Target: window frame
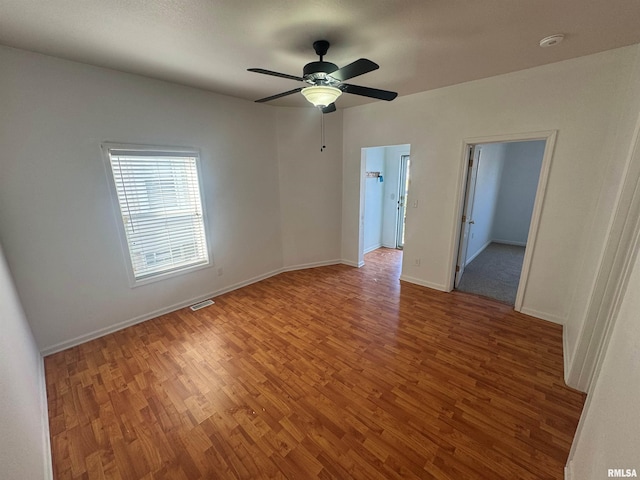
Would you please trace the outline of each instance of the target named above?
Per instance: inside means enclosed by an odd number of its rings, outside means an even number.
[[[205,191],[203,187],[203,181],[200,150],[189,147],[179,147],[152,145],[127,144],[108,142],[102,142],[101,147],[109,189],[115,222],[130,288],[133,288],[168,279],[203,269],[212,267],[214,263],[209,231],[209,225],[206,204]],[[110,155],[112,151],[116,151],[134,154],[151,154],[156,153],[160,156],[182,155],[191,157],[195,157],[196,173],[197,173],[205,241],[204,247],[208,256],[208,261],[204,263],[199,263],[150,274],[142,278],[136,278],[134,270],[125,227],[122,217],[122,213],[111,163]]]

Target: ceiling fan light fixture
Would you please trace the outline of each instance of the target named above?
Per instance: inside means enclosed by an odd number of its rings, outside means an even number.
[[[340,89],[336,87],[319,85],[321,86],[312,86],[304,88],[301,91],[302,95],[312,104],[317,107],[326,107],[336,101],[336,99],[343,93]]]

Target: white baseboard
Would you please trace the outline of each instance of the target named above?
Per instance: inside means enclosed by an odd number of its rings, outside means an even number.
[[[48,409],[46,382],[44,363],[44,359],[41,356],[38,374],[38,383],[40,390],[40,406],[41,414],[42,436],[43,459],[44,479],[49,480],[53,480],[53,474],[51,450]]]
[[[573,480],[573,462],[571,459],[566,465],[564,471],[564,479],[567,480]]]
[[[378,249],[379,248],[383,247],[382,242],[371,247],[364,249],[363,254],[366,254]]]
[[[490,240],[482,246],[477,252],[470,257],[467,258],[465,265],[466,266],[472,261],[486,249],[492,242],[492,240]]]
[[[43,348],[40,352],[44,357],[98,338],[134,325],[180,309],[207,299],[219,296],[234,290],[256,283],[284,272],[345,263],[345,261],[337,259],[335,260],[309,263],[280,268],[235,284],[221,288],[221,289],[161,308],[149,313],[135,317],[101,329]]]
[[[493,239],[492,242],[501,244],[519,246],[526,247],[527,243],[525,242],[518,242],[514,241],[497,239]]]
[[[520,314],[521,313],[554,323],[562,325],[566,324],[566,318],[562,317],[552,314],[535,310],[528,308],[524,307],[520,310]]]
[[[562,335],[563,345],[563,355],[564,369],[563,376],[566,384],[568,385],[567,379],[569,374],[570,366],[569,350],[568,343],[568,338],[566,334],[566,329],[563,325]]]
[[[400,278],[401,281],[406,281],[406,282],[418,285],[437,290],[445,292],[450,291],[443,285],[434,283],[413,277],[408,276],[404,275],[401,275]]]
[[[285,267],[278,273],[307,269],[326,266],[334,265],[343,263],[341,259],[334,259],[334,260],[314,262]]]
[[[358,262],[354,262],[349,260],[343,259],[339,262],[345,265],[357,268],[360,268],[365,265],[365,262],[364,261]]]

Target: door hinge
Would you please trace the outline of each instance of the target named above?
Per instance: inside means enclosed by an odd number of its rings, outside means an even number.
[[[462,223],[465,223],[466,221],[466,217],[464,214],[462,217]]]
[[[460,271],[460,266],[458,265],[456,265],[455,271],[456,273]]]
[[[469,162],[468,164],[470,168],[474,165],[473,164],[474,151],[473,147],[470,147],[469,154]]]

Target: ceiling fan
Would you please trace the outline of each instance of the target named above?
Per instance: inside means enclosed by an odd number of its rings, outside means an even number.
[[[300,92],[304,95],[307,100],[315,106],[320,108],[323,113],[330,113],[336,110],[335,101],[343,92],[382,100],[391,101],[399,95],[395,92],[350,84],[344,82],[350,79],[378,69],[379,65],[365,58],[357,60],[341,68],[334,64],[323,60],[331,44],[325,40],[320,40],[313,43],[313,48],[321,60],[309,63],[304,66],[302,77],[272,71],[259,68],[251,68],[247,71],[305,82],[309,85],[257,100],[255,101],[260,103],[269,101]]]

